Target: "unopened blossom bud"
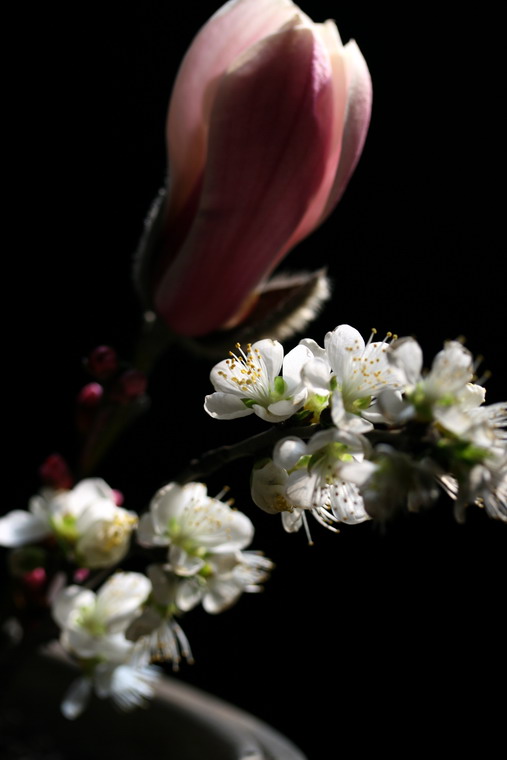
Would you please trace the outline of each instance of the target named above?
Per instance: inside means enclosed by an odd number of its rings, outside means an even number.
[[[139,370],[135,369],[128,369],[117,380],[110,394],[111,399],[119,403],[127,404],[145,395],[147,385],[147,378],[145,374]]]
[[[38,567],[31,571],[24,574],[22,580],[24,585],[32,591],[39,591],[43,589],[45,585],[47,580],[47,576],[46,571],[43,567]]]
[[[66,462],[60,454],[55,453],[47,457],[39,469],[39,477],[44,485],[56,490],[72,488],[74,481]]]
[[[78,430],[83,434],[87,434],[94,425],[99,407],[103,399],[104,393],[104,388],[99,383],[93,382],[83,387],[80,391],[77,398],[76,423]]]
[[[287,253],[325,219],[341,197],[361,153],[369,121],[371,105],[371,82],[365,61],[353,40],[343,47],[334,21],[316,24],[289,0],[233,0],[220,9],[201,29],[182,62],[171,97],[167,125],[167,140],[170,175],[169,190],[161,195],[150,216],[138,256],[137,277],[144,298],[174,332],[192,337],[201,336],[242,321],[256,303],[257,290]]]
[[[118,357],[116,351],[112,348],[108,346],[98,346],[90,353],[86,360],[86,365],[89,372],[95,377],[100,380],[108,379],[118,368]]]
[[[94,409],[99,405],[104,393],[103,387],[99,383],[93,382],[84,386],[80,391],[78,395],[77,402],[79,407],[89,409]]]

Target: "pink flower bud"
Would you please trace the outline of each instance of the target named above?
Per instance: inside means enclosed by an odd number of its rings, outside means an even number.
[[[86,365],[90,373],[99,380],[104,380],[111,376],[118,369],[118,359],[116,351],[112,348],[108,346],[98,346],[91,352],[86,361]]]
[[[83,583],[87,580],[90,575],[90,571],[89,568],[79,568],[74,571],[73,576],[73,582],[79,584]]]
[[[23,575],[23,582],[27,587],[33,591],[39,591],[45,586],[47,578],[46,570],[42,567],[38,567],[31,571],[27,572]]]
[[[103,387],[97,383],[93,382],[84,386],[79,393],[77,400],[78,406],[88,409],[94,409],[99,405],[104,393]]]
[[[47,457],[39,469],[39,476],[44,485],[48,486],[54,489],[68,489],[72,488],[74,481],[67,464],[61,455],[55,453]]]
[[[231,323],[259,286],[291,248],[318,226],[338,202],[356,165],[365,140],[371,109],[371,83],[366,63],[353,40],[343,47],[335,23],[315,24],[289,0],[233,0],[221,8],[198,33],[181,64],[170,101],[167,130],[170,181],[168,192],[142,243],[137,273],[154,308],[172,330],[184,335],[201,336]]]
[[[110,398],[118,403],[129,403],[144,395],[147,387],[147,378],[145,374],[139,370],[135,369],[129,369],[124,372],[117,380],[110,393]]]

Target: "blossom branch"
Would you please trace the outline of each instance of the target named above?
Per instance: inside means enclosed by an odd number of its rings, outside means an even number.
[[[222,446],[204,453],[201,457],[195,459],[175,478],[176,482],[183,484],[206,478],[231,462],[240,459],[261,454],[265,450],[270,450],[281,439],[292,435],[296,435],[305,440],[310,438],[313,434],[322,429],[321,425],[314,424],[310,425],[286,427],[282,425],[274,426],[264,432],[250,437],[236,444]]]

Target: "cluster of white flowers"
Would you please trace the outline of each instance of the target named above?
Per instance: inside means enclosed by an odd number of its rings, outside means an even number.
[[[77,585],[68,586],[56,595],[52,607],[53,617],[62,630],[60,641],[64,649],[78,661],[84,674],[72,684],[62,703],[62,712],[68,718],[73,719],[79,716],[85,707],[93,690],[101,698],[109,697],[122,709],[127,711],[141,705],[153,695],[153,686],[159,675],[157,670],[146,661],[134,660],[134,644],[126,638],[126,631],[131,622],[138,616],[141,607],[151,593],[151,583],[145,575],[134,572],[118,572],[109,578],[97,593]]]
[[[485,391],[473,382],[474,365],[471,353],[458,342],[450,340],[436,357],[429,373],[422,372],[422,351],[415,339],[387,335],[383,341],[373,341],[374,331],[366,344],[356,329],[342,324],[325,336],[324,348],[306,338],[283,359],[283,348],[275,341],[263,340],[239,351],[213,369],[210,376],[216,392],[205,398],[205,409],[215,418],[228,419],[254,412],[267,421],[278,422],[293,417],[296,434],[280,438],[271,454],[254,465],[251,483],[252,500],[266,512],[281,513],[284,529],[292,533],[304,525],[308,531],[305,514],[308,510],[323,526],[335,531],[338,523],[358,524],[372,517],[385,519],[404,506],[411,511],[433,504],[442,489],[454,498],[456,518],[461,519],[467,504],[484,505],[490,516],[507,521],[507,403],[484,405]],[[306,440],[297,436],[297,425],[304,421],[314,423]]]
[[[141,519],[115,504],[115,492],[101,479],[85,479],[69,490],[46,490],[31,499],[28,511],[15,510],[0,520],[0,545],[13,548],[26,547],[26,556],[31,557],[30,545],[51,540],[60,548],[66,561],[79,567],[76,577],[94,583],[90,570],[111,568],[125,557],[133,530],[137,528],[137,541],[147,549],[167,546],[167,562],[149,564],[145,574],[134,572],[116,572],[96,592],[82,585],[66,585],[60,572],[49,593],[53,617],[61,629],[60,641],[63,648],[80,666],[83,674],[72,686],[63,701],[62,710],[67,718],[76,718],[85,707],[93,690],[100,698],[110,697],[121,709],[128,710],[143,704],[151,695],[159,673],[150,663],[170,660],[176,670],[181,659],[192,661],[190,646],[178,622],[179,617],[201,603],[206,612],[217,614],[234,604],[243,592],[258,592],[273,566],[270,560],[255,552],[243,551],[253,538],[254,528],[247,516],[216,498],[208,497],[205,485],[192,482],[182,487],[173,482],[161,489],[152,500],[149,511]]]
[[[486,405],[484,388],[473,383],[475,366],[469,350],[452,340],[437,354],[429,371],[424,372],[422,350],[414,339],[387,335],[383,341],[364,340],[354,328],[342,324],[326,335],[323,348],[307,338],[286,355],[278,341],[263,340],[233,353],[210,372],[215,392],[205,398],[205,409],[213,418],[228,419],[254,414],[271,423],[284,423],[267,431],[269,438],[255,436],[258,458],[253,467],[250,493],[255,504],[268,513],[280,513],[285,531],[296,532],[303,526],[311,541],[306,513],[336,533],[340,524],[358,524],[371,519],[387,519],[400,509],[415,511],[434,504],[442,490],[454,499],[456,519],[462,520],[468,504],[482,505],[490,516],[507,522],[507,403]],[[90,478],[69,489],[44,489],[30,500],[28,511],[15,510],[0,519],[0,545],[17,549],[28,560],[45,555],[38,543],[59,550],[62,561],[46,596],[61,632],[61,645],[83,671],[63,700],[62,711],[71,719],[81,714],[92,692],[128,710],[143,704],[152,694],[160,671],[150,663],[169,660],[176,669],[181,660],[192,661],[191,648],[179,623],[180,617],[200,604],[213,615],[233,605],[244,592],[258,592],[274,564],[258,552],[246,551],[255,531],[249,518],[226,502],[209,496],[203,483],[170,483],[156,493],[142,518],[118,505],[118,495],[102,479]],[[152,555],[145,573],[116,571],[96,592],[92,589],[126,557],[134,531],[139,545]],[[77,567],[73,585],[65,586],[70,563]],[[18,557],[19,577],[34,577]]]
[[[148,571],[153,590],[151,600],[129,631],[129,637],[136,641],[141,657],[149,656],[153,659],[170,659],[176,667],[181,657],[191,659],[189,644],[175,618],[201,603],[206,611],[213,614],[221,612],[235,603],[243,592],[255,592],[261,589],[259,584],[266,579],[273,565],[270,560],[257,553],[242,551],[253,539],[254,526],[246,515],[218,499],[208,496],[206,488],[202,483],[192,483],[182,486],[172,482],[156,494],[150,505],[150,511],[141,518],[138,531],[138,542],[145,547],[167,547],[167,563],[150,566]]]
[[[15,548],[54,537],[68,558],[80,567],[93,568],[111,567],[121,561],[128,551],[131,535],[138,522],[137,515],[116,505],[116,493],[100,478],[83,479],[73,488],[68,490],[44,489],[30,500],[28,511],[13,510],[0,520],[0,545]]]

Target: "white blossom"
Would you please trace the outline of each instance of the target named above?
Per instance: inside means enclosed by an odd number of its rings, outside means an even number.
[[[186,611],[191,609],[201,602],[206,612],[216,614],[223,611],[233,605],[244,592],[258,592],[263,589],[259,584],[266,580],[273,565],[271,561],[260,554],[255,552],[229,552],[231,553],[211,555],[199,573],[192,577],[183,579],[178,588],[176,599],[179,608]]]
[[[147,569],[147,574],[152,586],[151,595],[141,614],[131,622],[126,632],[126,637],[135,644],[133,656],[133,661],[142,663],[149,661],[172,661],[173,671],[178,669],[180,661],[184,658],[189,664],[193,662],[192,653],[188,640],[176,618],[181,612],[176,603],[177,590],[182,580],[173,573],[169,568],[156,564],[152,564]]]
[[[248,517],[242,513],[217,499],[209,497],[205,485],[198,483],[191,483],[181,486],[175,483],[171,483],[158,491],[150,505],[150,511],[141,518],[138,530],[138,542],[144,546],[168,546],[168,561],[176,573],[182,575],[194,575],[205,565],[207,556],[211,553],[222,553],[239,550],[247,546],[253,537],[254,528]]]
[[[101,698],[109,697],[124,711],[144,704],[145,700],[152,696],[154,683],[159,676],[157,670],[148,666],[147,660],[137,663],[133,663],[134,643],[126,639],[125,632],[132,620],[138,616],[151,591],[151,584],[146,576],[133,572],[119,572],[110,577],[96,593],[80,586],[70,586],[57,593],[52,605],[52,614],[61,629],[60,643],[67,652],[78,660],[83,670],[83,675],[72,684],[64,698],[61,708],[65,717],[73,719],[79,716],[86,706],[93,691]]]
[[[406,508],[410,511],[415,512],[434,503],[439,495],[438,483],[440,479],[440,471],[437,465],[430,459],[415,460],[408,454],[399,451],[387,444],[378,444],[372,456],[372,461],[352,462],[347,466],[346,474],[349,479],[356,482],[359,487],[367,514],[376,519],[384,520],[393,517],[397,511]]]
[[[129,624],[139,613],[151,590],[151,585],[147,577],[137,572],[118,572],[111,576],[102,586],[97,593],[89,589],[74,585],[64,588],[54,599],[52,609],[53,617],[62,630],[60,641],[67,652],[81,659],[103,659],[109,662],[124,663],[132,652],[132,643],[125,638],[124,633]]]
[[[229,358],[216,365],[211,372],[210,379],[215,389],[215,393],[206,396],[204,408],[211,416],[218,419],[231,419],[246,416],[254,413],[269,422],[280,422],[287,419],[303,407],[307,399],[308,391],[302,380],[301,373],[303,367],[313,356],[311,350],[303,345],[299,345],[285,356],[282,345],[276,341],[267,339],[248,345],[245,352],[238,343],[235,353],[231,352]]]
[[[404,394],[395,394],[392,389],[383,392],[379,402],[380,407],[387,418],[394,422],[403,423],[414,416],[423,421],[439,420],[447,415],[450,407],[459,407],[465,412],[470,404],[481,403],[484,397],[479,387],[471,384],[474,369],[472,354],[458,341],[448,341],[434,359],[431,370],[423,375],[423,357],[421,348],[413,338],[403,338],[394,342],[388,349],[387,356],[390,365],[400,373],[401,383],[399,389]]]
[[[251,489],[253,501],[265,511],[273,513],[281,512],[283,528],[288,532],[296,532],[303,526],[309,536],[305,510],[309,512],[321,525],[336,532],[336,523],[356,524],[369,519],[357,485],[344,477],[347,465],[350,461],[362,460],[367,442],[362,437],[332,429],[315,434],[307,444],[295,436],[282,439],[275,446],[272,460],[263,461],[255,467],[252,474]]]
[[[399,372],[389,364],[386,356],[389,343],[385,341],[372,341],[374,332],[366,344],[358,331],[347,324],[343,324],[325,335],[325,354],[318,354],[314,347],[313,352],[316,358],[306,364],[303,371],[303,377],[311,392],[323,397],[327,394],[331,399],[333,421],[338,428],[357,433],[365,432],[371,429],[374,422],[385,421],[374,402],[379,393],[387,388],[397,389],[400,384]]]
[[[14,510],[0,520],[0,545],[15,547],[42,540],[50,536],[55,536],[69,558],[81,566],[92,568],[107,567],[117,563],[124,557],[128,549],[132,531],[137,523],[136,514],[117,506],[113,490],[102,479],[93,478],[80,481],[72,490],[45,489],[30,500],[29,511]]]
[[[64,697],[61,706],[62,714],[68,719],[72,720],[78,718],[86,707],[93,691],[100,699],[110,698],[122,711],[127,712],[139,707],[144,707],[148,699],[152,698],[154,694],[154,687],[161,675],[157,668],[149,666],[136,667],[128,664],[114,665],[107,663],[98,663],[90,673],[77,679],[72,683]]]

